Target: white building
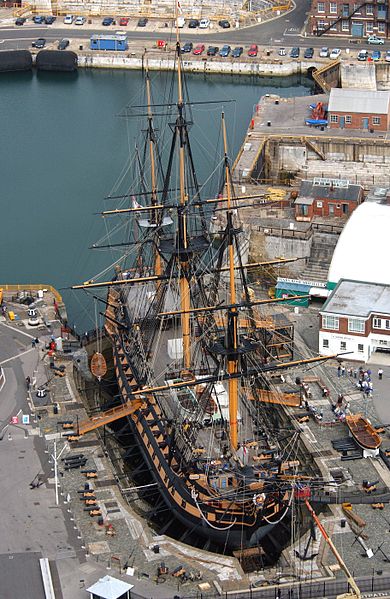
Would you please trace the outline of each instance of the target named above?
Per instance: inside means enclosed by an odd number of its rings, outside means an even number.
[[[319,352],[325,355],[348,353],[345,357],[349,360],[357,360],[361,362],[366,362],[374,351],[390,351],[390,285],[341,279],[325,303],[320,313]]]

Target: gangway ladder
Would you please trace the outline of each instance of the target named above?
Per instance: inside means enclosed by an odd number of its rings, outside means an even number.
[[[79,423],[75,435],[79,437],[100,427],[111,423],[123,417],[132,415],[134,413],[142,406],[142,398],[137,398],[130,401],[128,401],[124,404],[103,412],[96,416],[94,416]]]

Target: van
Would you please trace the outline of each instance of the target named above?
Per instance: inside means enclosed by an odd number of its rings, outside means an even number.
[[[185,24],[185,18],[181,16],[180,15],[177,19],[177,27],[179,28],[183,28]]]

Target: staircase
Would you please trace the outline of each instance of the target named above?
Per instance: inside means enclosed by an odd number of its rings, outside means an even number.
[[[326,282],[329,268],[333,253],[339,237],[338,233],[327,233],[314,231],[313,235],[310,256],[304,270],[301,274],[301,278],[311,281],[310,280],[322,282]]]

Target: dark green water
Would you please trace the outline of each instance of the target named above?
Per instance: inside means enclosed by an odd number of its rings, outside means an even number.
[[[0,243],[1,266],[0,283],[48,283],[59,289],[89,279],[111,262],[110,256],[103,252],[95,252],[86,249],[104,233],[103,220],[94,214],[108,207],[103,199],[119,176],[140,127],[136,120],[120,118],[118,114],[130,103],[143,104],[141,73],[126,71],[81,71],[78,75],[46,74],[5,74],[0,76],[1,166],[1,198]],[[284,96],[309,94],[309,82],[294,79],[253,81],[244,79],[189,77],[188,84],[192,100],[221,100],[229,122],[229,144],[231,155],[235,156],[243,140],[254,106],[264,93],[277,93]],[[192,129],[195,156],[199,161],[200,181],[206,180],[212,163],[221,109],[220,105],[204,105],[194,109],[194,125]],[[71,323],[76,322],[79,330],[95,327],[95,319],[82,306],[84,301],[73,292],[63,292]],[[164,99],[168,75],[152,75],[155,103]]]

